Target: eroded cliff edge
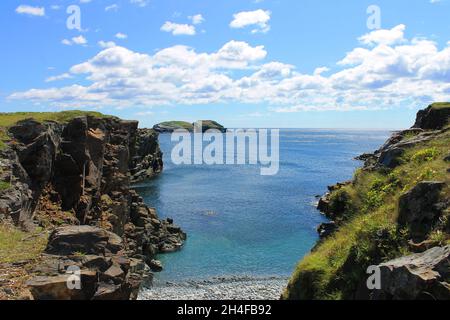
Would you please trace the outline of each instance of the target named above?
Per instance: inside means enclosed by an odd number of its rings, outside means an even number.
[[[372,154],[362,155],[359,159],[365,162],[363,167],[356,172],[352,180],[329,187],[329,192],[320,200],[318,208],[330,219],[329,223],[322,224],[318,229],[321,239],[314,249],[298,265],[283,295],[282,299],[333,299],[381,299],[385,300],[450,299],[450,125],[450,103],[436,103],[418,113],[416,122],[411,129],[395,133],[381,148]],[[373,289],[367,286],[367,280],[372,273],[368,273],[368,267],[378,267],[381,287]]]
[[[63,122],[26,119],[8,127],[8,141],[0,153],[2,187],[0,193],[0,218],[2,225],[11,225],[29,232],[31,236],[41,236],[45,233],[50,234],[44,250],[32,263],[22,262],[27,268],[26,274],[33,275],[26,284],[35,299],[134,299],[141,283],[147,273],[155,254],[174,251],[181,248],[187,235],[169,219],[163,221],[159,219],[155,210],[146,206],[140,196],[130,188],[132,182],[141,181],[161,172],[163,166],[156,131],[138,128],[138,121],[125,121],[112,117],[83,115]],[[81,272],[81,290],[72,290],[67,287],[68,270],[77,270]],[[20,262],[14,261],[2,265],[4,269],[13,268]],[[41,231],[36,235],[37,226]]]

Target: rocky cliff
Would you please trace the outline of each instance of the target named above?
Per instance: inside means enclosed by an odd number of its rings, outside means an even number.
[[[138,129],[137,121],[125,121],[112,117],[79,116],[64,122],[23,120],[9,127],[9,142],[1,152],[1,179],[9,184],[0,191],[0,222],[14,225],[24,230],[32,231],[38,226],[50,232],[49,242],[39,261],[28,273],[39,276],[27,282],[35,299],[127,299],[134,298],[149,265],[154,265],[153,257],[158,253],[180,250],[186,236],[171,220],[159,220],[155,210],[146,206],[140,196],[130,188],[130,184],[150,177],[162,171],[162,156],[157,140],[157,133],[152,130]],[[66,285],[67,278],[74,267],[80,268],[82,290],[69,290]]]
[[[328,193],[320,199],[318,208],[330,221],[319,226],[318,231],[321,239],[314,249],[298,265],[282,298],[291,299],[450,299],[450,149],[450,103],[436,103],[419,112],[414,126],[410,129],[395,133],[380,149],[371,154],[365,154],[357,158],[364,161],[364,166],[356,172],[353,180],[328,187]],[[374,270],[378,270],[381,287],[368,287],[367,281]]]

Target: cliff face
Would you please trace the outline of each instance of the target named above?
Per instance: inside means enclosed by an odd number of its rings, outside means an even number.
[[[416,122],[413,128],[396,133],[378,150],[371,154],[362,155],[359,159],[365,162],[363,167],[356,172],[352,180],[329,187],[329,192],[320,200],[318,208],[331,220],[318,228],[321,239],[312,252],[299,263],[283,295],[283,299],[450,299],[450,156],[449,152],[450,140],[450,103],[437,103],[418,113]],[[367,287],[367,280],[372,273],[368,273],[368,267],[375,267],[379,270],[381,288],[374,289]]]
[[[134,297],[144,274],[144,261],[149,264],[156,253],[179,250],[185,239],[185,234],[170,221],[160,221],[154,209],[147,207],[135,191],[130,188],[130,184],[150,177],[162,171],[162,155],[157,140],[157,133],[152,130],[140,130],[136,121],[123,121],[116,118],[83,116],[75,118],[64,124],[53,122],[39,122],[32,120],[24,120],[9,128],[9,132],[12,139],[8,148],[2,151],[2,173],[10,183],[10,187],[0,192],[0,219],[32,231],[36,224],[53,231],[42,264],[33,270],[42,277],[30,284],[34,298],[116,298],[125,299]],[[76,265],[84,272],[87,291],[67,290],[62,293],[57,287],[64,287],[58,277],[64,278],[67,266]],[[106,246],[112,241],[114,246]]]

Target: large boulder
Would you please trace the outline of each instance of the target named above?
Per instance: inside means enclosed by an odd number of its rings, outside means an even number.
[[[442,206],[440,204],[440,192],[446,186],[445,182],[424,181],[419,183],[412,189],[400,197],[399,202],[399,212],[398,221],[401,226],[406,226],[409,228],[412,238],[416,241],[423,241],[430,230],[441,214],[442,210]]]
[[[450,300],[450,245],[443,247],[435,247],[423,253],[411,255],[390,261],[379,265],[381,276],[381,289],[377,290],[372,293],[372,299],[379,300],[446,300]]]
[[[49,276],[40,276],[33,278],[27,282],[27,284],[33,297],[40,300],[88,300],[96,293],[97,273],[89,270],[82,270],[79,275],[81,290],[73,289],[69,286],[73,275],[68,273],[59,275]]]
[[[122,239],[117,235],[99,228],[88,226],[69,226],[56,229],[50,237],[48,246],[40,264],[36,266],[33,271],[37,276],[27,282],[34,299],[41,300],[55,299],[60,300],[86,300],[109,299],[126,300],[135,298],[146,269],[141,267],[137,268],[138,262],[127,257],[123,251]],[[68,286],[75,276],[79,276],[80,288],[75,288]],[[80,272],[76,275],[73,270]]]
[[[123,249],[122,239],[114,233],[99,228],[83,225],[85,226],[69,226],[58,228],[50,235],[47,249],[46,250],[48,253],[62,255],[71,255],[79,253],[84,254],[91,254],[98,255],[111,253],[115,254]]]
[[[39,122],[32,119],[26,119],[18,122],[13,126],[9,128],[10,134],[16,139],[23,143],[28,144],[34,141],[40,135],[47,131],[47,127],[43,124]]]

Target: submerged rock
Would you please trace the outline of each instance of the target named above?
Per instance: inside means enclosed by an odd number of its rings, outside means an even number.
[[[149,264],[149,268],[150,267],[152,271],[157,272],[161,272],[163,270],[163,266],[162,262],[158,260],[152,259]]]

